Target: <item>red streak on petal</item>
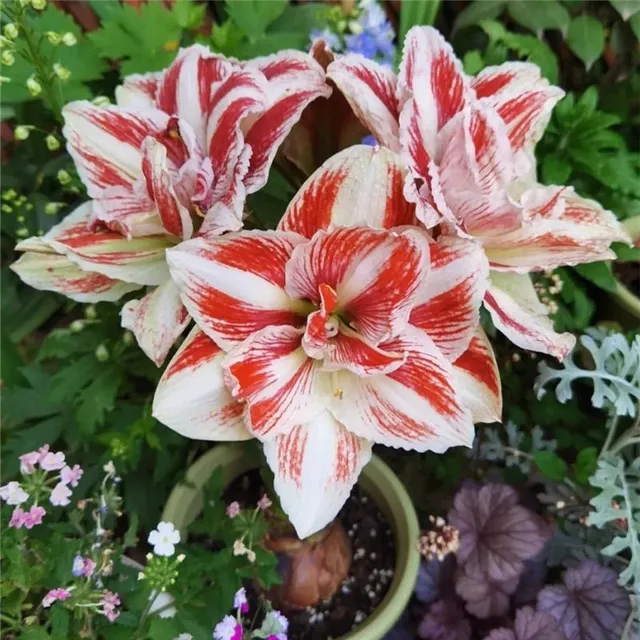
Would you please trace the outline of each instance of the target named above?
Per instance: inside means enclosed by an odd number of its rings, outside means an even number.
[[[166,379],[186,369],[194,369],[199,365],[209,361],[223,351],[205,334],[201,331],[185,348],[180,354],[180,357],[166,370]]]
[[[467,351],[455,362],[455,366],[464,370],[489,388],[494,395],[498,396],[500,392],[500,382],[492,360],[492,356],[480,338],[474,336]]]

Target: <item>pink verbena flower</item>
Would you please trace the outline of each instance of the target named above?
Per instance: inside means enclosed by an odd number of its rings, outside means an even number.
[[[28,512],[25,513],[22,519],[22,523],[25,528],[30,529],[37,525],[41,524],[46,511],[43,507],[37,505],[33,505]]]
[[[72,468],[67,465],[61,470],[60,478],[61,482],[66,485],[71,484],[72,487],[76,487],[83,474],[83,470],[80,466],[76,464]]]
[[[272,506],[272,502],[265,493],[260,499],[257,504],[258,508],[263,511],[267,510],[268,508]]]
[[[101,599],[100,604],[103,607],[102,612],[110,622],[114,622],[121,613],[116,609],[121,603],[119,595],[110,591],[106,591]]]
[[[40,466],[43,470],[50,471],[56,471],[62,469],[65,465],[65,454],[62,452],[52,453],[54,452],[47,452],[39,461]]]
[[[241,511],[239,503],[236,501],[234,501],[227,506],[226,511],[226,515],[230,518],[234,518],[239,515],[240,511]]]
[[[242,627],[233,616],[226,615],[220,623],[217,624],[213,632],[213,636],[214,640],[242,640]]]
[[[96,563],[91,558],[78,555],[75,556],[72,568],[72,574],[77,577],[82,576],[88,577],[92,576],[94,572],[96,567]]]
[[[26,513],[22,508],[18,507],[13,511],[9,524],[10,527],[18,529],[24,525],[24,520]]]
[[[49,591],[45,596],[42,601],[42,605],[45,609],[49,607],[56,601],[63,601],[71,598],[71,593],[69,590],[62,588],[57,588]]]
[[[30,496],[24,491],[19,483],[15,481],[11,481],[6,485],[0,487],[0,499],[4,500],[9,505],[19,505],[26,501]]]
[[[19,456],[20,464],[20,470],[22,474],[31,474],[35,469],[36,464],[38,463],[41,457],[40,451],[32,451]]]
[[[240,612],[244,614],[249,611],[249,607],[246,595],[246,591],[244,587],[242,587],[235,593],[234,597],[234,601],[233,605],[235,609],[240,610]]]
[[[49,498],[50,502],[55,506],[67,506],[70,502],[69,497],[71,496],[72,492],[67,485],[60,481],[54,488]]]

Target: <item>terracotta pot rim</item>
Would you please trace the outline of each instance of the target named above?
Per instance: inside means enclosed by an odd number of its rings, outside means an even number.
[[[344,636],[339,640],[380,640],[401,616],[411,596],[416,582],[420,559],[417,547],[419,527],[416,513],[410,498],[402,484],[395,474],[381,459],[374,455],[370,463],[364,468],[358,481],[361,487],[371,495],[391,524],[396,540],[396,564],[394,577],[386,596],[371,615],[357,629]],[[256,465],[255,460],[248,456],[241,444],[220,444],[201,456],[187,471],[186,478],[193,486],[181,484],[175,486],[169,496],[162,514],[162,520],[172,522],[184,535],[186,526],[195,519],[202,509],[202,495],[200,490],[216,467],[222,467],[226,484]]]

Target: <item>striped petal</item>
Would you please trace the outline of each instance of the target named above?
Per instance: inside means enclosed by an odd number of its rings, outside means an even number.
[[[310,423],[296,426],[286,434],[280,435],[263,443],[265,456],[274,474],[274,488],[279,497],[281,506],[296,530],[298,537],[302,539],[318,531],[331,522],[347,499],[362,469],[371,458],[371,443],[356,436],[331,417],[327,412],[323,412]]]
[[[502,235],[482,239],[492,268],[501,271],[512,271],[521,273],[595,261],[615,259],[615,253],[609,248],[612,242],[632,243],[630,238],[613,213],[602,208],[597,202],[581,198],[569,187],[544,187],[538,184],[522,196],[524,222],[521,228]]]
[[[123,84],[116,87],[115,92],[116,102],[119,107],[127,107],[147,108],[156,106],[156,97],[159,83],[163,75],[160,71],[144,74],[135,74],[125,77]]]
[[[428,277],[424,279],[416,297],[408,323],[426,332],[449,361],[453,362],[466,350],[479,322],[479,311],[489,283],[489,266],[481,245],[474,241],[448,236],[440,236],[436,242],[430,245],[431,255],[431,268]]]
[[[444,151],[439,163],[441,185],[444,198],[464,231],[474,235],[493,235],[517,228],[521,221],[521,210],[511,200],[506,190],[513,177],[513,162],[511,150],[504,126],[494,111],[483,105],[475,104],[466,108],[452,120],[446,131],[441,134],[440,139]]]
[[[285,266],[295,246],[305,240],[297,234],[253,231],[245,231],[218,237],[198,238],[182,243],[166,253],[171,275],[181,292],[182,299],[190,314],[207,334],[227,351],[261,329],[273,325],[301,326],[304,322],[300,303],[292,300],[284,291],[285,277]]]
[[[443,452],[451,446],[463,445],[470,446],[473,439],[473,423],[454,386],[452,367],[429,337],[422,331],[408,326],[404,334],[379,346],[385,350],[408,354],[405,364],[388,375],[362,378],[345,371],[334,373],[336,387],[330,409],[335,418],[360,437],[388,446],[425,451]]]
[[[539,300],[529,276],[525,274],[503,273],[491,271],[491,284],[485,298],[484,304],[491,314],[494,325],[512,342],[523,349],[549,354],[562,361],[577,342],[571,333],[556,333],[548,316],[548,310]]]
[[[550,118],[553,107],[565,94],[560,88],[550,85],[546,79],[542,78],[540,68],[534,64],[522,62],[508,62],[498,66],[484,68],[473,81],[472,85],[478,98],[485,99],[498,113],[505,123],[512,148],[516,154],[519,167],[518,174],[526,173],[528,167],[526,162],[534,145],[540,138]]]
[[[268,80],[268,106],[264,111],[245,133],[245,141],[252,149],[248,172],[243,180],[248,194],[255,192],[266,183],[269,170],[278,149],[295,124],[299,121],[303,111],[316,98],[329,98],[332,89],[326,84],[324,69],[309,55],[298,51],[288,50],[265,57],[253,59],[246,64],[247,68],[258,69]]]
[[[358,54],[350,54],[339,58],[330,64],[327,70],[327,77],[333,81],[348,101],[353,111],[362,123],[374,136],[378,142],[395,152],[400,152],[398,120],[399,113],[396,95],[396,77],[392,70]]]
[[[42,244],[38,251],[28,250],[15,262],[10,267],[20,278],[24,282],[35,289],[59,293],[73,300],[83,303],[93,303],[103,301],[115,301],[119,299],[125,294],[136,289],[140,286],[112,279],[98,273],[90,271],[84,271],[65,256],[56,253],[46,245]],[[34,242],[38,242],[41,238],[32,238],[32,247]]]
[[[155,288],[143,298],[126,302],[121,311],[122,326],[132,331],[139,345],[147,356],[158,366],[162,364],[172,346],[185,329],[190,320],[186,310],[181,301],[177,287],[170,279],[161,285]]]
[[[303,330],[288,326],[269,326],[255,333],[229,353],[223,363],[227,385],[236,399],[247,403],[245,419],[248,428],[253,434],[261,439],[289,432],[295,425],[311,421],[323,412],[331,393],[330,376],[320,370],[320,362],[308,357],[301,344]]]
[[[122,187],[112,187],[105,190],[103,197],[94,199],[91,219],[92,223],[98,221],[111,230],[116,231],[129,238],[165,234],[166,231],[155,204],[149,197],[148,193],[137,193],[137,191]]]
[[[490,342],[482,329],[478,327],[467,349],[453,364],[454,381],[463,405],[471,411],[473,423],[501,422],[502,410],[502,391],[498,366]]]
[[[342,227],[329,232],[319,231],[309,242],[295,247],[286,268],[286,291],[292,299],[308,300],[317,305],[320,301],[320,287],[325,284],[337,293],[337,311],[348,316],[351,324],[366,340],[376,343],[396,335],[404,328],[418,288],[429,271],[429,246],[426,238],[420,230],[407,230],[401,234],[364,227]]]
[[[106,107],[98,107],[87,101],[70,102],[63,110],[65,123],[63,134],[67,141],[67,148],[74,161],[78,174],[87,188],[88,195],[92,198],[100,198],[109,187],[124,187],[130,190],[141,175],[142,154],[141,149],[143,140],[150,135],[156,135],[166,128],[169,116],[155,109],[126,109],[114,106]]]
[[[157,89],[157,107],[169,115],[176,116],[190,124],[195,133],[197,139],[204,148],[208,115],[213,105],[212,96],[218,86],[232,71],[235,65],[224,57],[214,54],[207,48],[200,45],[194,45],[181,51],[171,65],[163,74]]]
[[[359,145],[349,148],[331,157],[304,183],[289,205],[277,228],[287,231],[294,231],[310,239],[317,230],[340,226],[352,226],[363,225],[375,228],[389,228],[415,223],[415,206],[406,201],[403,194],[403,184],[406,173],[399,156],[384,148]]]
[[[225,386],[221,362],[226,354],[198,328],[194,327],[167,367],[158,384],[153,401],[152,413],[155,418],[178,433],[186,437],[200,440],[231,441],[246,440],[252,437],[244,426],[242,415],[243,405],[235,401]]]
[[[165,259],[165,249],[175,244],[168,236],[153,236],[128,239],[119,233],[107,230],[92,231],[89,224],[93,202],[87,202],[80,206],[42,237],[42,241],[58,253],[65,255],[83,270],[97,272],[111,278],[142,285],[159,285],[169,277]]]

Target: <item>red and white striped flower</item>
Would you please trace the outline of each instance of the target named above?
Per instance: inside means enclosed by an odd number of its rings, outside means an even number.
[[[512,62],[484,69],[477,77],[467,77],[448,43],[432,27],[415,27],[407,33],[399,75],[359,55],[346,55],[328,66],[327,76],[337,85],[361,120],[381,144],[400,154],[410,172],[403,189],[408,200],[417,203],[417,218],[429,228],[441,224],[441,232],[476,238],[483,246],[493,269],[490,289],[485,301],[497,327],[520,347],[564,357],[576,341],[570,334],[556,334],[527,274],[534,271],[612,258],[611,242],[629,240],[615,216],[594,202],[580,197],[569,187],[544,187],[536,183],[533,148],[543,132],[552,109],[564,93],[543,79],[537,66],[527,63]]]
[[[343,504],[376,443],[407,449],[441,451],[456,445],[471,445],[474,419],[495,420],[500,412],[499,381],[490,348],[478,329],[479,308],[488,284],[488,264],[479,243],[449,236],[435,241],[425,231],[414,226],[414,206],[407,203],[402,192],[404,173],[397,158],[386,149],[357,146],[336,155],[311,176],[292,201],[278,231],[247,231],[193,239],[167,251],[167,261],[184,303],[198,325],[170,363],[157,389],[153,411],[159,420],[188,437],[217,440],[261,439],[282,505],[302,538],[327,525]],[[358,223],[365,212],[379,224],[366,226]]]
[[[63,111],[67,146],[92,202],[83,205],[42,238],[31,238],[16,247],[28,253],[14,265],[14,270],[34,287],[57,291],[80,301],[115,300],[124,293],[145,286],[155,287],[141,299],[128,302],[123,309],[123,326],[132,330],[144,351],[159,365],[188,322],[188,316],[169,277],[164,256],[165,249],[193,236],[241,229],[245,197],[263,186],[278,147],[310,101],[330,94],[322,69],[310,56],[293,50],[243,63],[216,55],[199,45],[181,51],[172,65],[163,72],[130,77],[116,90],[117,106],[99,107],[87,101],[69,103]]]

